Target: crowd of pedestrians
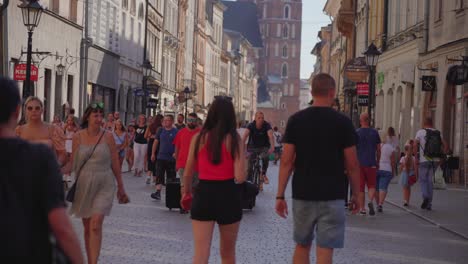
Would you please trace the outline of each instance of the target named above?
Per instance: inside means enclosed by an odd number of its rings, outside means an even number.
[[[345,206],[354,213],[373,216],[377,212],[382,213],[390,182],[398,173],[403,191],[403,205],[409,206],[412,185],[420,181],[424,201],[420,208],[427,210],[432,209],[434,171],[447,149],[439,131],[435,130],[431,118],[426,118],[422,129],[418,131],[414,139],[405,143],[401,154],[399,140],[393,128],[389,127],[385,133],[370,127],[370,116],[366,113],[360,114],[360,128],[355,129],[351,121],[334,108],[336,95],[335,81],[328,74],[318,74],[312,81],[313,106],[290,116],[284,135],[266,121],[263,112],[256,113],[253,122],[237,122],[231,97],[216,96],[203,123],[196,113],[190,113],[187,119],[182,115],[149,116],[139,115],[137,120],[124,125],[118,112],[105,114],[103,103],[91,103],[85,110],[80,122],[71,108],[67,114],[63,123],[58,115],[50,125],[42,120],[44,105],[38,97],[31,97],[26,100],[22,110],[19,92],[15,82],[0,77],[0,146],[3,150],[0,164],[5,176],[0,177],[0,205],[6,217],[0,218],[0,225],[8,227],[21,226],[22,230],[5,228],[0,231],[1,250],[0,259],[13,263],[22,263],[33,256],[39,263],[51,263],[62,257],[73,263],[83,263],[80,246],[67,214],[83,219],[85,250],[88,264],[98,263],[102,242],[104,218],[110,214],[115,195],[119,203],[129,203],[130,199],[125,190],[122,174],[123,161],[127,160],[128,168],[138,178],[146,174],[146,184],[155,184],[151,199],[161,200],[164,185],[178,184],[175,193],[168,193],[170,188],[165,188],[166,206],[170,197],[178,197],[177,206],[182,214],[191,213],[194,243],[193,263],[208,263],[215,224],[220,228],[220,253],[223,263],[235,263],[235,249],[243,208],[242,203],[251,179],[254,157],[245,153],[257,153],[262,161],[259,190],[269,183],[267,173],[270,157],[274,164],[280,162],[279,177],[275,209],[279,216],[286,218],[289,212],[284,190],[292,176],[292,210],[295,242],[294,263],[308,263],[312,242],[315,238],[317,263],[332,263],[333,249],[344,247],[345,219]],[[25,118],[21,125],[16,124],[21,111]],[[66,213],[65,191],[69,189],[66,196],[71,205]],[[75,177],[74,185],[69,184],[72,173]],[[348,198],[348,182],[352,193]],[[365,201],[366,186],[368,198],[367,205]],[[17,194],[28,199],[16,199]]]

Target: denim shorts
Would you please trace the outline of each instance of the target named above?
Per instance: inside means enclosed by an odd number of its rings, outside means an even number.
[[[380,170],[378,170],[377,175],[377,179],[376,190],[378,191],[382,191],[386,192],[391,181],[393,177],[392,172]]]
[[[320,201],[311,201],[299,200],[293,199],[293,206],[294,230],[294,241],[298,244],[304,246],[311,245],[315,237],[317,245],[323,248],[343,248],[344,244],[345,224],[345,215],[344,200]]]

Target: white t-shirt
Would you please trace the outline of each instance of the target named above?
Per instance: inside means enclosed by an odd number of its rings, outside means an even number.
[[[406,156],[405,156],[401,157],[401,158],[399,162],[402,166],[403,164],[403,170],[407,169],[406,168],[405,163]],[[413,158],[413,169],[414,171],[415,161],[416,163],[415,157],[411,157]]]
[[[274,146],[277,147],[281,147],[282,145],[281,143],[282,137],[281,133],[278,131],[277,131],[273,133],[274,139]]]
[[[243,138],[247,130],[246,128],[239,128],[238,127],[237,132],[240,136],[241,140]]]
[[[426,130],[424,129],[422,129],[417,131],[415,139],[419,141],[419,149],[420,157],[419,162],[424,162],[428,161],[424,156],[424,148],[426,141],[425,136],[426,138]],[[427,129],[435,130],[437,130],[433,128],[429,128]],[[435,159],[433,160],[437,160],[439,159]],[[441,137],[442,139],[442,136]]]
[[[379,165],[379,170],[392,172],[391,157],[393,153],[395,150],[393,146],[389,143],[383,143],[381,149],[381,153]]]
[[[392,145],[393,148],[396,149],[399,147],[399,139],[395,136],[391,137],[387,137],[387,142]]]

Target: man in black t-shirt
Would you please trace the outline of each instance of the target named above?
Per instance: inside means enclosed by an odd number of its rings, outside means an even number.
[[[313,239],[316,237],[317,249],[317,263],[332,263],[333,248],[342,248],[344,244],[345,218],[344,198],[345,194],[343,173],[346,168],[352,186],[353,196],[350,202],[354,213],[356,213],[358,208],[354,194],[358,194],[359,186],[359,165],[356,152],[356,135],[354,127],[348,118],[331,108],[336,94],[335,83],[332,77],[327,74],[319,74],[312,80],[312,93],[314,100],[313,106],[290,116],[283,139],[284,146],[280,167],[278,189],[276,200],[276,213],[285,218],[288,212],[285,197],[285,191],[290,175],[294,171],[292,183],[294,230],[294,238],[296,245],[294,256],[294,263],[307,263]]]
[[[62,177],[54,154],[48,146],[41,144],[31,144],[16,137],[15,130],[21,107],[19,92],[15,82],[0,77],[0,150],[0,166],[1,170],[0,177],[0,262],[5,263],[53,263],[53,248],[58,249],[54,252],[61,251],[73,263],[84,263],[83,258],[78,240],[66,211],[62,181]],[[56,238],[57,246],[53,245],[50,239],[51,234]]]
[[[255,116],[255,120],[247,126],[247,129],[243,136],[242,142],[246,142],[248,137],[247,150],[250,152],[261,155],[262,161],[262,168],[260,180],[265,182],[265,184],[270,183],[266,175],[269,163],[269,159],[268,155],[274,152],[274,146],[273,131],[271,125],[265,121],[264,114],[261,112],[257,112]],[[252,169],[253,163],[253,159],[254,155],[249,155],[248,175],[248,179],[251,180]],[[260,184],[260,190],[262,190],[262,184]]]

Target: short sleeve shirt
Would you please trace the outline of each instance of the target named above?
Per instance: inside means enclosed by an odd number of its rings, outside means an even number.
[[[247,128],[250,131],[249,136],[248,147],[251,148],[269,148],[270,146],[270,142],[268,134],[268,131],[272,130],[271,126],[268,122],[264,122],[261,128],[259,130],[256,126],[256,122],[255,121],[251,123],[250,123]]]
[[[384,143],[381,148],[381,152],[379,164],[379,170],[392,172],[391,157],[395,150],[391,144],[389,143]]]
[[[358,140],[357,148],[358,158],[361,166],[366,167],[373,167],[377,166],[377,158],[376,154],[378,145],[381,143],[379,134],[377,130],[372,128],[357,128]]]
[[[13,139],[0,139],[0,147],[2,151],[0,155],[0,166],[2,170],[0,178],[0,210],[3,214],[0,218],[0,259],[6,263],[27,263],[33,259],[37,263],[51,263],[51,245],[49,239],[50,230],[48,222],[48,215],[53,209],[65,207],[62,179],[54,153],[45,144],[31,144],[17,138]]]
[[[185,168],[188,157],[191,141],[194,135],[195,136],[198,132],[199,134],[200,129],[198,128],[191,130],[187,128],[184,128],[178,132],[174,140],[174,144],[175,146],[178,150],[178,154],[176,162],[176,167],[177,171],[178,169]]]
[[[336,200],[345,198],[344,150],[349,147],[356,145],[356,135],[354,127],[351,122],[347,117],[328,107],[310,107],[291,116],[288,122],[283,139],[283,144],[291,144],[295,146],[296,153],[295,168],[292,183],[293,198],[301,200],[319,201]]]
[[[146,125],[142,127],[138,126],[135,127],[135,135],[134,142],[140,144],[147,144],[148,142],[146,138],[144,136],[147,129],[147,127]]]
[[[173,156],[175,149],[174,140],[178,132],[177,128],[172,128],[168,130],[164,128],[161,128],[156,135],[156,140],[158,140],[158,144],[159,148],[157,156],[157,159],[168,161],[173,161],[175,160]]]

